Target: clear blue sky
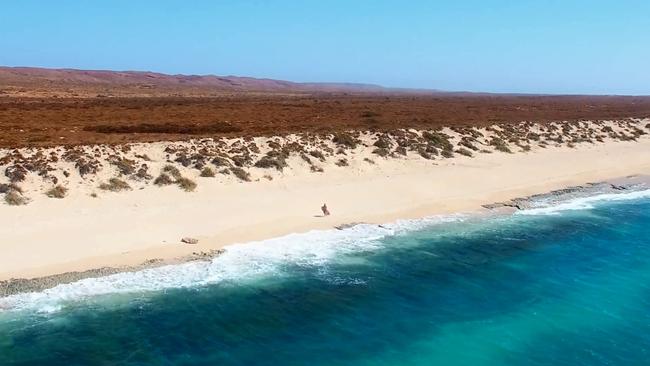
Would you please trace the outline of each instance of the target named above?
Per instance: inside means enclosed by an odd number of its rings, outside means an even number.
[[[501,92],[622,94],[650,94],[650,0],[554,0],[542,1],[510,0],[401,1],[363,0],[235,0],[191,1],[139,0],[83,1],[17,0],[3,2],[0,12],[0,64],[11,66],[65,67],[86,69],[147,70],[169,73],[233,75],[264,77],[300,81],[341,81],[374,83],[390,86]]]

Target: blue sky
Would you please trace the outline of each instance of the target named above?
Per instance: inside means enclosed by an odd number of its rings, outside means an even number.
[[[144,0],[120,1],[21,0],[4,2],[0,11],[0,64],[11,66],[65,67],[86,69],[147,70],[170,73],[234,75],[264,77],[300,81],[342,81],[375,83],[387,86],[499,92],[620,94],[650,94],[650,0],[566,0],[562,1],[490,0],[425,1],[337,0],[240,0],[186,1]]]

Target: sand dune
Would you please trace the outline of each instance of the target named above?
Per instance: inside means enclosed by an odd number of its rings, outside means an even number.
[[[136,265],[151,259],[171,260],[197,252],[213,250],[231,244],[315,229],[325,229],[352,222],[382,223],[400,218],[412,218],[445,213],[480,210],[482,204],[543,192],[567,186],[636,174],[650,174],[650,139],[645,134],[634,141],[617,141],[609,139],[601,143],[555,144],[544,147],[533,144],[529,151],[475,153],[470,157],[456,153],[454,157],[427,159],[410,151],[404,156],[378,156],[372,142],[377,140],[376,133],[359,136],[362,144],[337,156],[335,152],[317,165],[325,171],[315,174],[309,164],[298,156],[290,156],[284,169],[250,167],[251,182],[242,182],[231,174],[208,178],[200,177],[198,169],[181,167],[181,173],[199,183],[194,192],[186,192],[175,185],[159,187],[147,182],[129,181],[133,190],[116,193],[98,190],[97,185],[115,175],[117,167],[106,167],[91,178],[65,177],[70,194],[63,199],[50,199],[42,193],[49,185],[31,173],[22,186],[32,202],[23,206],[0,205],[1,235],[0,279],[41,276],[50,274],[108,266]],[[151,172],[156,172],[166,164],[166,143],[130,144],[129,155],[149,154]],[[325,201],[333,215],[321,218],[320,207]],[[193,245],[180,243],[182,237],[196,237],[200,243]],[[348,166],[336,165],[344,155]],[[69,169],[74,169],[74,163],[59,162]],[[270,141],[261,138],[254,141],[261,145]],[[233,145],[241,138],[224,142]],[[638,121],[639,126],[645,126],[648,121]],[[453,136],[453,130],[443,131]],[[90,193],[99,193],[96,199]],[[460,135],[451,140],[459,141]]]

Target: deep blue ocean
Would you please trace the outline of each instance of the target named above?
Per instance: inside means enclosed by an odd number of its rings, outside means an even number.
[[[211,263],[195,263],[83,281],[39,293],[5,298],[0,305],[11,310],[0,311],[0,365],[482,365],[650,365],[650,198],[574,203],[525,215],[482,217],[455,216],[377,226],[364,225],[342,231],[308,233],[234,247]]]

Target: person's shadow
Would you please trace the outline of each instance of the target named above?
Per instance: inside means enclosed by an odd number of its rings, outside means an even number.
[[[326,216],[325,215],[321,215],[323,214],[319,215],[314,215],[313,217],[321,218]]]

